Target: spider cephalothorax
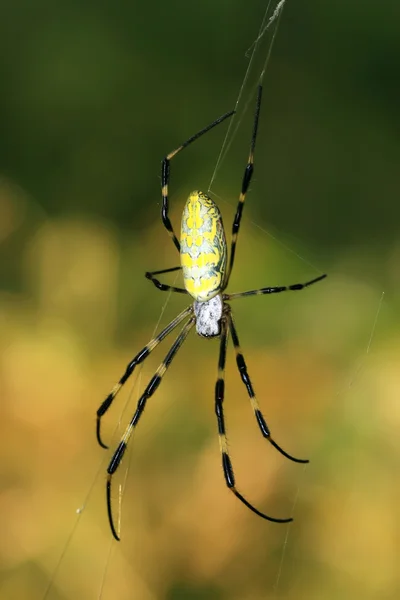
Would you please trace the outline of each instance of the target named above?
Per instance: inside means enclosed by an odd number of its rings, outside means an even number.
[[[204,302],[195,301],[193,304],[193,308],[196,319],[196,330],[199,335],[205,337],[215,337],[220,335],[221,331],[221,320],[223,312],[223,303],[222,296],[219,294],[209,300]]]
[[[275,287],[265,287],[260,289],[230,294],[223,293],[228,285],[234,262],[238,234],[246,195],[253,173],[254,152],[260,112],[262,89],[259,85],[249,157],[244,173],[239,201],[233,223],[229,264],[225,233],[219,209],[210,197],[199,191],[192,192],[189,196],[182,215],[181,242],[177,239],[168,215],[168,188],[170,172],[170,162],[178,153],[215,126],[233,115],[234,111],[227,113],[194,135],[164,158],[162,165],[162,221],[180,254],[182,266],[146,273],[146,277],[151,280],[158,289],[191,295],[195,301],[182,312],[140,351],[127,366],[124,374],[98,409],[97,414],[97,438],[101,446],[106,447],[100,436],[100,420],[112,403],[119,390],[135,369],[170,332],[187,319],[176,339],[139,399],[135,412],[112,458],[107,471],[107,506],[110,525],[114,537],[119,540],[113,519],[111,507],[111,480],[121,461],[129,440],[143,413],[148,399],[155,392],[174,357],[194,325],[198,334],[203,337],[220,337],[220,345],[217,382],[215,388],[215,407],[224,475],[227,487],[252,511],[264,519],[281,523],[290,522],[292,518],[280,519],[270,517],[256,509],[236,488],[233,469],[227,446],[223,408],[224,392],[224,377],[227,342],[230,334],[235,349],[237,366],[248,393],[253,411],[261,433],[281,454],[295,462],[304,463],[309,461],[291,456],[274,441],[259,407],[240,346],[237,332],[228,301],[242,297],[277,293],[289,290],[300,290],[322,280],[327,275],[321,275],[306,283]],[[173,287],[159,281],[155,276],[183,269],[184,288]]]

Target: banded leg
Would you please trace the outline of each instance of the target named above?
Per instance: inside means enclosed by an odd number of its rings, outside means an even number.
[[[275,442],[271,436],[269,427],[268,427],[259,407],[250,378],[247,371],[247,367],[241,350],[237,333],[231,314],[229,314],[229,325],[236,354],[236,361],[242,379],[247,389],[255,416],[260,430],[264,438],[265,438],[284,456],[290,460],[297,463],[308,463],[309,459],[298,459],[289,454],[285,451]]]
[[[286,291],[296,291],[301,290],[310,286],[326,278],[328,274],[324,274],[314,279],[302,284],[302,283],[286,286],[270,287],[262,288],[258,290],[254,290],[236,293],[230,294],[224,294],[223,297],[224,300],[231,300],[247,296],[260,295],[278,293]]]
[[[107,411],[121,388],[133,372],[136,366],[145,360],[155,347],[178,325],[183,321],[185,317],[192,313],[192,306],[190,306],[181,313],[172,321],[137,354],[127,366],[124,374],[119,381],[113,388],[101,405],[97,411],[96,434],[99,445],[106,449],[109,448],[102,441],[100,433],[100,428],[101,418]]]
[[[223,409],[224,391],[225,384],[224,380],[224,376],[226,357],[226,351],[228,339],[228,331],[226,318],[223,317],[221,325],[221,333],[220,350],[218,368],[218,377],[215,389],[215,410],[217,417],[219,438],[223,469],[226,483],[227,486],[239,500],[253,512],[259,516],[269,521],[280,523],[292,522],[293,518],[279,519],[270,517],[257,509],[241,494],[237,490],[235,484],[235,479],[232,465],[228,450]]]
[[[154,277],[154,275],[163,274],[176,271],[181,269],[183,267],[180,266],[167,269],[151,272],[146,272],[145,277],[151,281],[152,281],[156,288],[165,291],[169,291],[181,293],[186,294],[188,293],[186,289],[180,288],[161,283],[159,280]]]
[[[212,123],[201,130],[188,139],[180,146],[168,154],[162,161],[162,173],[161,177],[162,185],[162,210],[161,215],[163,223],[179,252],[180,252],[180,244],[175,234],[170,220],[168,215],[169,209],[168,190],[170,175],[170,162],[174,156],[193,142],[226,119],[233,115],[235,111],[230,111],[220,117]]]
[[[225,277],[224,290],[228,285],[233,266],[235,257],[237,238],[240,226],[246,195],[252,178],[253,172],[255,144],[256,142],[260,111],[262,94],[262,86],[260,85],[258,90],[254,122],[248,162],[244,172],[241,191],[237,208],[232,227],[232,236],[230,258],[229,266]]]
[[[152,396],[160,384],[163,377],[174,357],[186,338],[195,321],[193,316],[184,326],[165,358],[150,381],[138,402],[136,410],[111,460],[107,471],[108,475],[107,480],[106,494],[107,498],[107,508],[110,526],[114,537],[118,542],[120,538],[117,533],[114,525],[111,507],[111,480],[113,475],[116,471],[124,455],[128,442],[142,415],[148,399]]]

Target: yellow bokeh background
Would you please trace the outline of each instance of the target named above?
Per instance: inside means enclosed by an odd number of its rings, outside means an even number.
[[[263,412],[276,440],[292,455],[311,458],[306,467],[286,461],[260,435],[230,347],[227,363],[225,409],[230,449],[239,490],[262,511],[277,517],[294,516],[292,525],[277,525],[259,519],[227,492],[221,467],[214,404],[219,342],[190,335],[146,409],[113,483],[113,513],[121,513],[121,544],[114,542],[108,525],[105,500],[106,468],[140,394],[174,339],[169,337],[131,378],[104,419],[103,432],[111,451],[102,450],[95,440],[95,415],[98,407],[133,356],[187,304],[187,298],[157,291],[143,272],[177,265],[178,256],[160,221],[160,157],[234,104],[248,62],[244,54],[254,40],[266,6],[257,1],[251,12],[238,1],[228,8],[209,2],[189,9],[186,5],[120,6],[39,5],[35,24],[27,3],[22,21],[13,4],[2,8],[3,137],[0,141],[0,238],[2,245],[0,307],[1,387],[0,600],[132,599],[137,600],[245,600],[394,599],[399,597],[398,481],[400,412],[398,399],[400,390],[398,183],[399,146],[392,124],[397,111],[393,87],[400,51],[390,11],[384,11],[378,32],[372,10],[359,15],[355,4],[327,7],[315,0],[300,8],[288,0],[267,75],[255,170],[240,234],[231,291],[306,281],[326,271],[329,278],[302,292],[235,300],[232,305],[246,363]],[[207,187],[225,133],[217,130],[172,162],[171,217],[177,230],[185,198],[192,189]],[[250,141],[251,110],[239,115],[239,128],[213,187],[229,232]],[[249,100],[268,46],[267,37],[255,60],[243,99]],[[20,53],[12,44],[17,26],[22,28]]]

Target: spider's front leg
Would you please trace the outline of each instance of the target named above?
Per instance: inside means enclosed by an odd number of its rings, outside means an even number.
[[[161,216],[163,224],[179,253],[180,251],[180,243],[174,232],[169,216],[169,200],[168,196],[169,192],[170,168],[170,161],[180,152],[203,135],[234,114],[235,110],[226,113],[193,135],[177,148],[171,152],[163,159],[162,164],[161,182],[162,190],[162,207]]]

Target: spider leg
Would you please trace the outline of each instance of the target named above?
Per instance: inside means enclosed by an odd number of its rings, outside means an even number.
[[[168,154],[162,161],[162,172],[161,176],[162,190],[162,210],[161,215],[162,221],[178,251],[180,251],[180,244],[175,234],[170,220],[168,215],[169,209],[168,190],[170,175],[170,162],[178,153],[211,129],[233,115],[235,111],[230,111],[217,119],[212,123],[201,130],[188,139],[180,146]]]
[[[233,223],[232,230],[232,236],[230,257],[229,266],[225,278],[223,289],[225,289],[228,285],[234,262],[236,249],[237,238],[239,231],[246,195],[252,178],[253,172],[255,144],[256,142],[262,95],[262,86],[260,85],[258,89],[254,122],[248,162],[244,172],[241,191],[236,212]]]
[[[110,462],[107,472],[108,473],[106,490],[107,502],[107,508],[110,526],[114,538],[118,541],[120,540],[114,524],[111,506],[111,483],[112,477],[120,464],[126,449],[128,442],[142,415],[146,405],[147,400],[152,396],[160,384],[163,377],[174,357],[186,338],[195,321],[193,316],[184,326],[163,361],[150,381],[138,402],[136,410]]]
[[[133,358],[126,368],[125,372],[119,381],[113,388],[109,394],[100,406],[97,412],[96,434],[99,445],[106,449],[109,448],[102,441],[100,433],[100,429],[101,417],[107,412],[120,389],[130,376],[137,365],[144,361],[156,346],[187,316],[192,313],[192,305],[182,312],[172,321],[155,337]]]
[[[223,470],[227,487],[232,491],[235,496],[253,512],[259,516],[269,521],[280,523],[292,522],[293,518],[280,519],[271,517],[263,513],[254,507],[236,488],[235,483],[235,479],[232,465],[228,450],[223,409],[224,391],[225,384],[224,379],[226,356],[226,351],[228,339],[228,331],[226,317],[223,317],[221,324],[221,333],[220,350],[218,368],[218,377],[215,389],[215,410],[217,418],[220,448],[222,459]]]
[[[261,288],[261,289],[242,292],[230,294],[224,294],[223,299],[226,300],[231,300],[247,296],[260,295],[278,293],[286,291],[295,291],[302,290],[326,278],[327,277],[326,273],[316,278],[305,283],[294,284],[287,286],[269,287]]]
[[[154,275],[162,274],[176,271],[181,269],[183,267],[180,266],[152,272],[146,272],[145,277],[151,281],[152,281],[155,287],[163,291],[169,291],[176,292],[184,294],[188,293],[186,289],[176,287],[161,283],[159,280],[154,277]]]
[[[275,442],[271,436],[270,431],[259,407],[250,378],[248,374],[247,367],[241,350],[237,333],[231,313],[229,313],[229,325],[236,354],[236,361],[242,379],[247,389],[255,416],[262,435],[284,456],[290,460],[297,463],[308,463],[309,459],[298,459],[289,454],[285,451]]]

